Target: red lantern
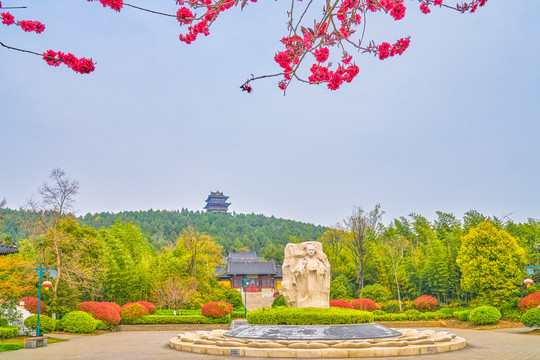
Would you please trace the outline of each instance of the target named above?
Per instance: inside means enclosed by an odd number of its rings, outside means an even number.
[[[535,282],[531,279],[526,279],[522,282],[526,285],[529,286]]]
[[[48,288],[52,286],[52,283],[49,281],[44,281],[42,284],[42,286],[46,289],[44,290],[48,290]]]

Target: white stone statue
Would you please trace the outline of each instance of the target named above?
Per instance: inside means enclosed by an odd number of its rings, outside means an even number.
[[[330,272],[330,265],[320,242],[311,241],[298,244],[287,244],[285,251],[285,256],[283,266],[283,271],[282,292],[288,307],[304,308],[302,307],[329,308]]]

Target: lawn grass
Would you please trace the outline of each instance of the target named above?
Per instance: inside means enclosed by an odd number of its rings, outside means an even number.
[[[24,348],[24,339],[30,337],[28,336],[16,336],[18,337],[7,339],[0,339],[0,352],[2,352],[21,349]],[[47,343],[50,344],[58,342],[66,341],[68,340],[63,339],[59,339],[51,337],[47,338]]]

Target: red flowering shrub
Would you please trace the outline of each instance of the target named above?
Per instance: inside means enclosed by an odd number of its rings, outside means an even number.
[[[111,306],[119,312],[121,311],[122,307],[119,305],[113,302],[104,302],[102,303],[107,304]]]
[[[373,300],[365,298],[359,298],[361,299],[356,299],[351,302],[353,308],[357,310],[370,311],[372,311],[377,310],[377,306],[375,302]]]
[[[141,304],[142,305],[148,310],[149,314],[153,314],[157,311],[156,307],[153,303],[145,301],[138,301],[137,303]]]
[[[149,315],[148,310],[142,305],[138,303],[126,303],[121,309],[120,314],[122,319],[134,319],[147,315]]]
[[[329,302],[330,307],[337,307],[344,308],[353,309],[353,307],[348,301],[341,299],[336,299]]]
[[[435,297],[428,295],[422,295],[414,300],[414,305],[417,310],[424,312],[432,312],[437,310],[438,305],[438,301]]]
[[[104,321],[108,326],[119,325],[121,318],[119,310],[109,303],[105,302],[96,302],[90,301],[88,302],[84,302],[79,306],[79,310],[86,312],[92,315],[96,319]]]
[[[204,305],[201,310],[202,315],[216,318],[220,318],[230,314],[234,311],[232,307],[229,303],[222,301],[217,302],[210,302]]]
[[[518,305],[518,306],[522,312],[525,312],[530,309],[539,307],[540,305],[540,294],[539,292],[535,292],[523,298]]]
[[[38,298],[36,297],[25,297],[21,298],[18,304],[20,305],[20,302],[24,302],[24,308],[33,314],[37,314],[38,310]],[[40,303],[40,314],[45,314],[46,310],[46,307],[42,300]]]

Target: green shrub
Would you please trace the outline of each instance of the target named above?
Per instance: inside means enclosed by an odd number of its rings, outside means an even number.
[[[368,285],[362,288],[360,295],[363,298],[368,298],[376,302],[384,302],[388,301],[391,297],[390,291],[386,289],[383,285],[379,284],[375,284],[371,285]]]
[[[382,306],[382,310],[383,310],[388,313],[398,313],[399,311],[399,304],[391,301]]]
[[[45,315],[40,315],[40,334],[50,333],[56,329],[56,320],[49,317]],[[37,315],[31,315],[24,320],[24,325],[29,328],[35,330],[37,327]]]
[[[147,315],[149,315],[147,308],[142,305],[138,303],[126,303],[121,309],[120,313],[122,321],[123,323],[124,319],[132,319],[140,317]]]
[[[478,325],[493,324],[497,322],[501,318],[501,314],[497,308],[490,306],[481,306],[472,310],[469,315],[469,321],[474,324]]]
[[[69,313],[62,319],[62,323],[64,331],[72,333],[92,333],[96,328],[96,322],[92,315],[82,311],[73,311]]]
[[[103,320],[95,319],[95,323],[96,325],[95,330],[114,330],[116,327],[117,326],[113,324],[109,324]]]
[[[456,310],[457,309],[446,307],[442,308],[441,308],[437,311],[441,314],[445,314],[443,315],[448,316],[450,317],[444,317],[447,318],[453,317],[453,314]]]
[[[272,303],[272,307],[281,306],[287,306],[285,300],[284,296],[282,295],[277,295],[279,296],[275,297]]]
[[[407,317],[407,320],[411,321],[415,321],[420,319],[420,311],[412,309],[404,312],[404,313]]]
[[[540,327],[540,308],[534,308],[529,310],[524,314],[522,315],[521,320],[524,326],[531,327],[537,326],[535,327]]]
[[[202,307],[201,310],[202,315],[214,318],[220,318],[232,314],[233,310],[232,306],[226,302],[220,301],[218,302],[209,302]]]
[[[231,316],[229,315],[219,318],[213,318],[201,315],[186,315],[178,316],[170,315],[172,316],[162,315],[149,315],[141,317],[132,319],[124,319],[122,322],[125,324],[231,324]]]
[[[20,327],[16,326],[8,326],[6,327],[0,327],[0,339],[7,339],[12,338],[18,335],[18,334]]]
[[[368,312],[356,310],[340,308],[330,308],[326,309],[314,308],[297,308],[275,307],[273,308],[264,308],[252,311],[248,315],[248,322],[252,324],[283,325],[306,325],[345,324],[368,323],[373,321],[373,316]]]
[[[371,313],[375,316],[376,315],[383,315],[388,314],[384,311],[382,310],[376,310]]]
[[[455,311],[453,314],[453,316],[457,319],[461,321],[468,321],[470,312],[470,310],[463,310],[461,311]]]
[[[227,301],[233,308],[238,309],[243,307],[242,294],[238,290],[234,289],[229,289],[225,291],[225,301]]]
[[[243,310],[239,310],[237,311],[233,311],[232,315],[231,313],[231,317],[232,319],[241,318],[245,318],[245,311]]]
[[[428,295],[424,295],[417,297],[414,301],[414,305],[417,310],[424,312],[432,312],[437,310],[438,305],[438,301],[435,297]]]
[[[420,313],[420,320],[438,320],[439,318],[439,314],[436,312],[423,312],[425,313]]]

